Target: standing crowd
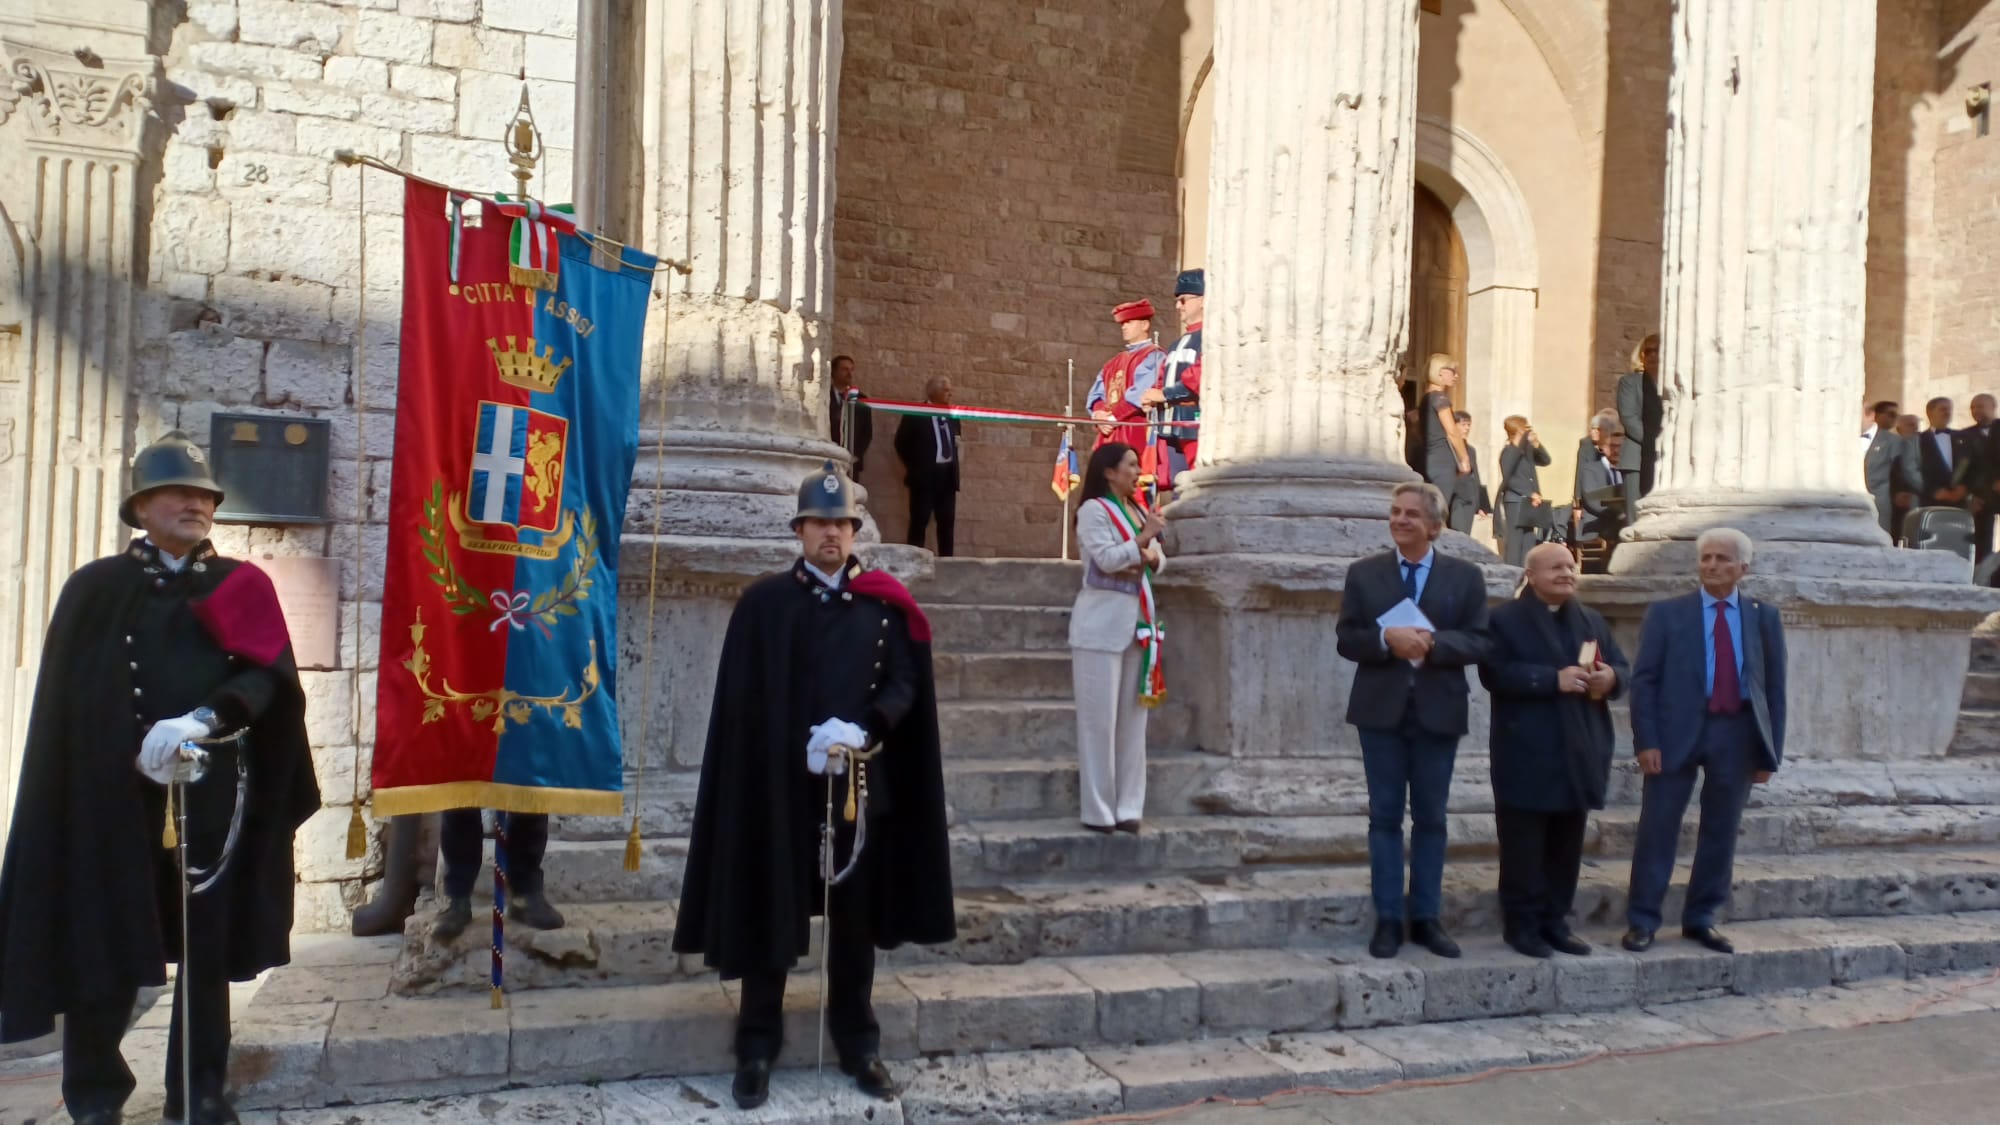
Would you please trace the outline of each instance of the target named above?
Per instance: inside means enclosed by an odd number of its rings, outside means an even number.
[[[1925,405],[1925,420],[1901,412],[1898,402],[1885,399],[1864,408],[1861,438],[1865,479],[1882,527],[1894,542],[1910,546],[1929,545],[1927,540],[1955,521],[1963,530],[1967,521],[1962,517],[1939,519],[1938,509],[1970,516],[1970,539],[1975,561],[1983,561],[1992,553],[1995,512],[2000,509],[2000,433],[1995,432],[1996,402],[1994,395],[1982,392],[1969,399],[1972,424],[1953,430],[1955,403],[1948,397],[1931,398]]]

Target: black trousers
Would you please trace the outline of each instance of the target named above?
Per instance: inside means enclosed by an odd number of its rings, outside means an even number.
[[[443,880],[446,894],[451,897],[468,897],[476,882],[484,860],[484,838],[482,833],[481,809],[452,809],[442,814],[440,850],[443,861]],[[506,814],[508,887],[511,893],[541,893],[543,885],[542,865],[548,838],[548,816],[540,814]]]
[[[1496,805],[1495,814],[1499,848],[1499,895],[1505,929],[1509,933],[1566,932],[1578,882],[1588,811],[1547,812]]]
[[[851,1066],[880,1053],[880,1031],[871,1000],[875,966],[875,948],[869,911],[874,866],[865,860],[849,880],[832,888],[827,924],[831,956],[826,959],[827,1029],[842,1064]],[[743,977],[735,1046],[738,1061],[776,1058],[784,1042],[783,1003],[788,973],[780,971],[748,973]]]
[[[937,522],[937,556],[950,558],[954,553],[955,514],[957,493],[945,473],[911,473],[908,483],[910,506],[908,544],[919,547],[925,546],[926,533],[934,514]]]
[[[192,896],[188,913],[188,942],[193,958],[183,960],[176,978],[164,1083],[170,1103],[186,1104],[181,1077],[183,993],[193,1017],[191,1076],[196,1097],[224,1094],[230,1043],[230,995],[226,960],[230,881],[225,877],[204,893]],[[120,1110],[137,1084],[119,1049],[137,998],[135,987],[91,1003],[74,1006],[64,1013],[62,1094],[71,1114]],[[201,846],[190,839],[190,861],[198,862],[219,852],[220,838]],[[166,937],[170,948],[179,946],[177,903],[175,914],[162,920],[175,930]]]
[[[1974,515],[1975,530],[1974,534],[1975,562],[1984,560],[1992,551],[1993,536],[1995,521],[1995,513],[1990,506],[1996,498],[1990,495],[1984,500],[1988,507],[1984,510]]]

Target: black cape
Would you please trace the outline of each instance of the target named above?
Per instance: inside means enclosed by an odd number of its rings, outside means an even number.
[[[792,573],[782,572],[753,581],[735,606],[723,644],[674,938],[676,952],[699,953],[728,980],[756,972],[788,971],[808,950],[811,919],[821,908],[817,832],[824,811],[822,787],[795,785],[813,721],[801,690],[813,652],[811,599],[801,596]],[[873,938],[880,949],[951,941],[955,927],[932,656],[927,629],[910,631],[918,691],[906,717],[883,739],[880,772],[888,788],[882,814],[870,818],[866,852],[875,866],[869,886]],[[884,601],[885,609],[902,617],[902,610]]]
[[[1615,741],[1609,702],[1623,696],[1631,670],[1602,615],[1571,597],[1553,614],[1533,591],[1524,588],[1516,599],[1492,610],[1488,627],[1492,642],[1488,658],[1480,666],[1480,678],[1491,694],[1490,740],[1491,781],[1497,804],[1540,812],[1604,808]],[[1600,660],[1616,672],[1616,685],[1604,701],[1557,689],[1557,671],[1576,664],[1583,641],[1596,640]]]
[[[12,826],[0,875],[0,1041],[13,1042],[50,1033],[55,1015],[77,1004],[128,995],[139,986],[165,984],[164,961],[178,958],[178,889],[161,877],[164,792],[131,766],[145,733],[127,707],[105,703],[133,696],[123,633],[138,600],[148,596],[144,563],[129,552],[88,563],[66,582],[51,619],[30,715]],[[279,690],[250,729],[247,753],[251,764],[242,839],[232,860],[227,959],[230,979],[242,981],[288,961],[294,890],[293,839],[297,826],[320,807],[304,722],[305,700],[291,651],[288,647],[272,664]],[[193,579],[212,591],[240,562],[212,557]],[[113,759],[124,764],[101,775],[88,763]]]

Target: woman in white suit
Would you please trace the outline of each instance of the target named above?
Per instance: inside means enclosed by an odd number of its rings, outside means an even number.
[[[1082,826],[1099,834],[1120,830],[1137,835],[1144,809],[1146,778],[1146,708],[1157,704],[1164,691],[1158,663],[1159,637],[1150,580],[1164,565],[1161,516],[1140,506],[1135,498],[1140,474],[1138,453],[1128,445],[1112,442],[1095,449],[1086,469],[1075,525],[1084,566],[1083,584],[1073,606],[1069,630],[1077,722]]]

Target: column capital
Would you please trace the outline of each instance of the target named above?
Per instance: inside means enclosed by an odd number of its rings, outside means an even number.
[[[4,74],[0,74],[0,124],[17,113],[27,120],[30,142],[46,148],[68,149],[94,156],[116,155],[139,159],[148,122],[154,117],[159,70],[157,58],[105,58],[86,48],[68,51],[10,38],[0,40],[0,58],[4,58]]]

